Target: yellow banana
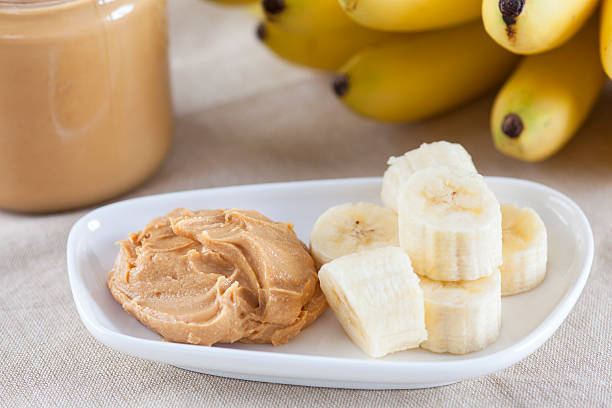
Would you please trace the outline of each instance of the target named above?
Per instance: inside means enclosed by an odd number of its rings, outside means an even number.
[[[355,24],[343,11],[337,0],[262,0],[261,4],[265,12],[268,21],[285,30],[290,31],[311,32],[329,30],[334,30],[355,25]]]
[[[265,18],[265,15],[260,3],[256,1],[257,2],[252,2],[244,5],[244,11],[248,14],[254,17],[258,20]]]
[[[420,120],[453,108],[478,96],[500,83],[511,72],[518,58],[497,45],[487,35],[479,21],[466,26],[427,33],[397,35],[359,52],[341,69],[342,74],[335,78],[333,84],[334,91],[348,107],[360,114],[375,119],[398,122]]]
[[[270,23],[261,23],[257,28],[257,36],[270,50],[284,59],[297,64],[325,70],[336,70],[359,50],[369,45],[374,44],[391,35],[383,32],[371,30],[355,25],[334,31],[326,31],[309,34],[283,30]]]
[[[387,31],[421,31],[444,28],[465,23],[479,18],[481,14],[481,6],[482,0],[352,0],[339,0],[340,4],[348,15],[360,24],[372,28]]]
[[[602,63],[608,77],[612,78],[612,0],[604,0],[601,12],[601,14],[600,48]]]
[[[580,29],[595,10],[599,0],[483,0],[482,7],[482,15],[485,27],[490,36],[501,45],[511,51],[518,54],[533,54],[545,52],[559,46],[568,40]]]
[[[575,133],[589,114],[602,90],[605,82],[605,76],[601,67],[597,43],[597,25],[592,21],[578,35],[561,47],[543,54],[526,57],[498,94],[492,111],[491,122],[493,138],[497,149],[510,156],[526,161],[538,161],[547,158],[563,147]]]
[[[237,6],[248,5],[248,4],[256,2],[258,0],[208,0],[213,3],[222,4],[220,5]]]

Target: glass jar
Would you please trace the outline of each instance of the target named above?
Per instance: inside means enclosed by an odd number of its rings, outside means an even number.
[[[28,212],[43,212],[63,210],[93,204],[129,190],[146,179],[160,164],[169,148],[172,132],[172,114],[168,69],[166,0],[0,0],[0,208]]]

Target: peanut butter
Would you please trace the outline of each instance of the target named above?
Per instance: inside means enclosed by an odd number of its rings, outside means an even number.
[[[128,190],[144,180],[158,167],[169,147],[172,125],[167,54],[167,21],[165,0],[0,0],[0,208],[36,212],[60,210],[94,203]]]
[[[284,344],[315,320],[328,306],[319,285],[314,262],[306,248],[296,236],[290,224],[274,222],[257,212],[250,210],[202,210],[193,212],[185,209],[177,209],[165,216],[154,219],[143,230],[120,243],[120,250],[107,283],[113,295],[126,311],[170,341],[207,345],[236,342]]]

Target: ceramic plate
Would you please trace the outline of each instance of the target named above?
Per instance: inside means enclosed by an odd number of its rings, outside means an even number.
[[[525,358],[543,344],[566,318],[583,289],[591,268],[594,247],[591,228],[583,212],[572,200],[557,191],[536,183],[515,179],[490,177],[485,180],[501,201],[532,207],[540,214],[548,229],[549,243],[549,261],[547,277],[541,285],[531,292],[503,299],[502,331],[499,339],[485,350],[462,356],[432,353],[418,349],[398,353],[379,359],[369,358],[349,340],[329,309],[314,324],[284,346],[235,344],[210,347],[166,342],[127,313],[116,303],[104,283],[118,250],[115,242],[140,229],[151,219],[180,206],[192,209],[232,207],[257,210],[275,220],[292,222],[300,239],[307,243],[313,222],[327,208],[340,203],[362,201],[379,202],[380,178],[346,179],[243,186],[181,192],[134,199],[105,206],[84,216],[72,227],[67,246],[68,273],[75,303],[83,323],[95,338],[109,347],[130,355],[215,375],[252,380],[314,386],[371,389],[405,389],[438,386],[498,371]]]

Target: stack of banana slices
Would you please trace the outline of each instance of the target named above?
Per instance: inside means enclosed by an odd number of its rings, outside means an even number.
[[[348,335],[364,352],[373,357],[418,347],[437,353],[463,354],[481,350],[497,340],[501,327],[501,297],[525,292],[538,286],[545,277],[547,261],[547,235],[545,225],[535,211],[510,204],[500,204],[477,171],[468,152],[461,145],[445,142],[424,145],[399,157],[390,159],[383,180],[381,195],[384,207],[371,203],[351,203],[335,206],[324,212],[315,223],[310,238],[311,253],[320,267],[319,274],[321,286],[334,313]]]

